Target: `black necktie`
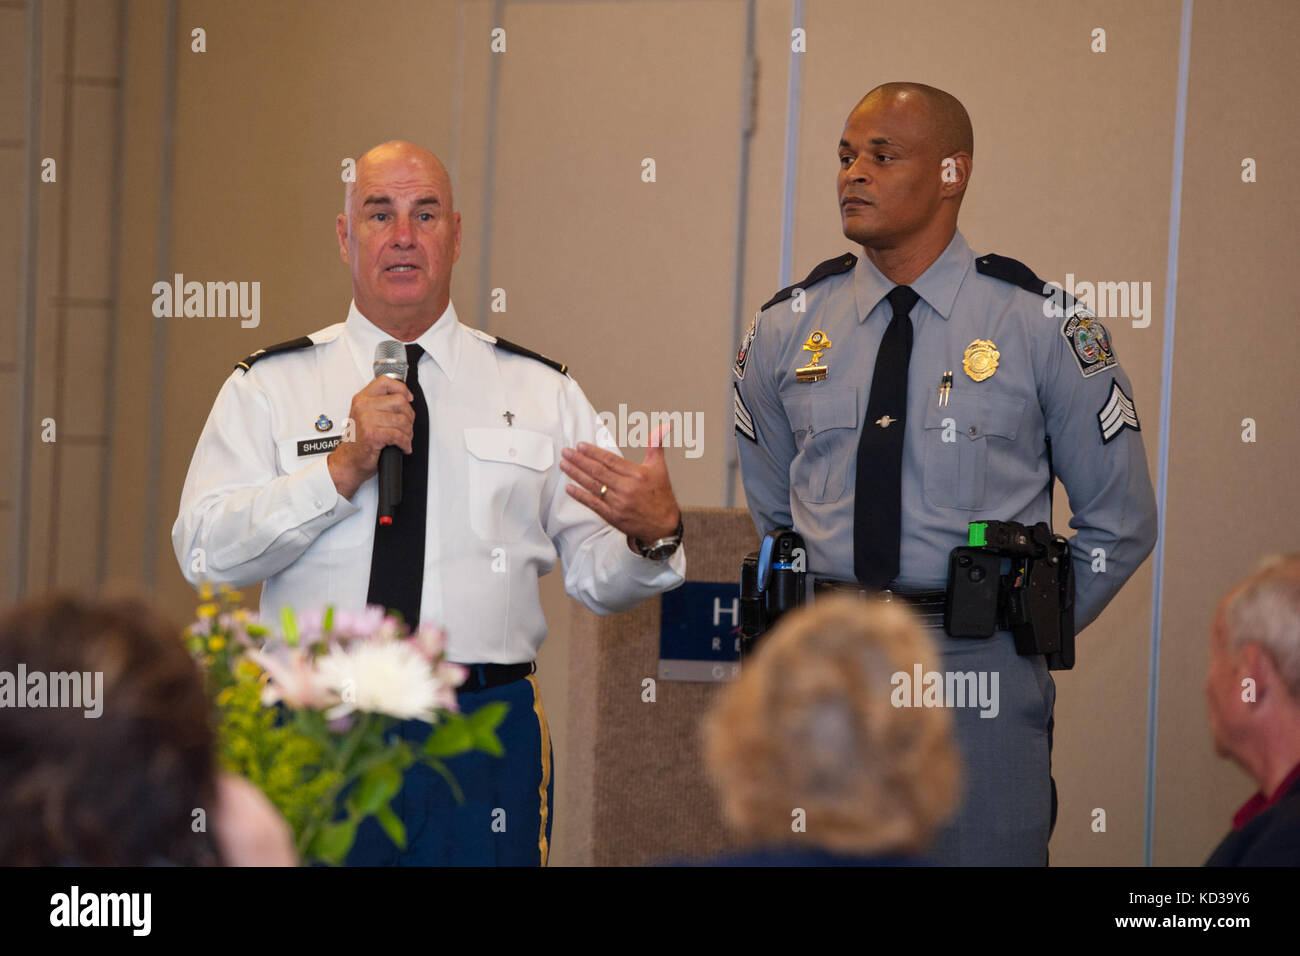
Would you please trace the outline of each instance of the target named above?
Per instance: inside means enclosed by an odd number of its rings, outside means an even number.
[[[379,525],[377,514],[367,602],[400,612],[412,630],[419,625],[424,566],[430,422],[428,408],[418,379],[418,363],[424,349],[417,344],[406,344],[408,366],[406,385],[412,394],[415,417],[411,454],[402,456],[402,492],[391,526]]]
[[[858,448],[854,513],[854,575],[863,586],[877,590],[888,586],[898,574],[901,530],[901,471],[906,415],[908,377],[913,331],[909,313],[919,299],[918,294],[908,286],[897,286],[886,296],[893,308],[893,317],[882,338],[877,356],[867,409]]]

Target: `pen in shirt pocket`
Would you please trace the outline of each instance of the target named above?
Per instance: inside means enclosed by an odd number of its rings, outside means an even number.
[[[948,401],[953,382],[953,373],[951,369],[942,374],[939,389],[938,407],[947,407]]]

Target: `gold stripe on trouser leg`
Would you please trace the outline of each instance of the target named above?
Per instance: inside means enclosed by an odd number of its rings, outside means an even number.
[[[542,702],[539,686],[535,677],[530,674],[527,678],[533,688],[534,710],[538,718],[541,740],[541,753],[542,775],[539,789],[540,805],[539,849],[542,867],[548,864],[549,847],[546,834],[549,811],[547,792],[551,777],[551,749],[549,729]]]

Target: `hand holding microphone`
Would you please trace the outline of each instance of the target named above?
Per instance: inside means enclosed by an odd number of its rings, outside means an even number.
[[[376,347],[374,367],[376,378],[352,398],[349,415],[355,427],[355,441],[342,441],[327,459],[330,474],[339,493],[350,499],[360,486],[373,475],[380,472],[380,523],[391,521],[393,510],[400,500],[401,454],[412,452],[415,413],[411,403],[413,396],[404,383],[407,371],[405,347],[400,343],[389,339]]]

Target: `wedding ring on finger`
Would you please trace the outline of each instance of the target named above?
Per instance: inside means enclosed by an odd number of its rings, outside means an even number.
[[[599,491],[599,495],[602,500],[605,499],[606,495],[608,491],[608,485],[602,484]]]

